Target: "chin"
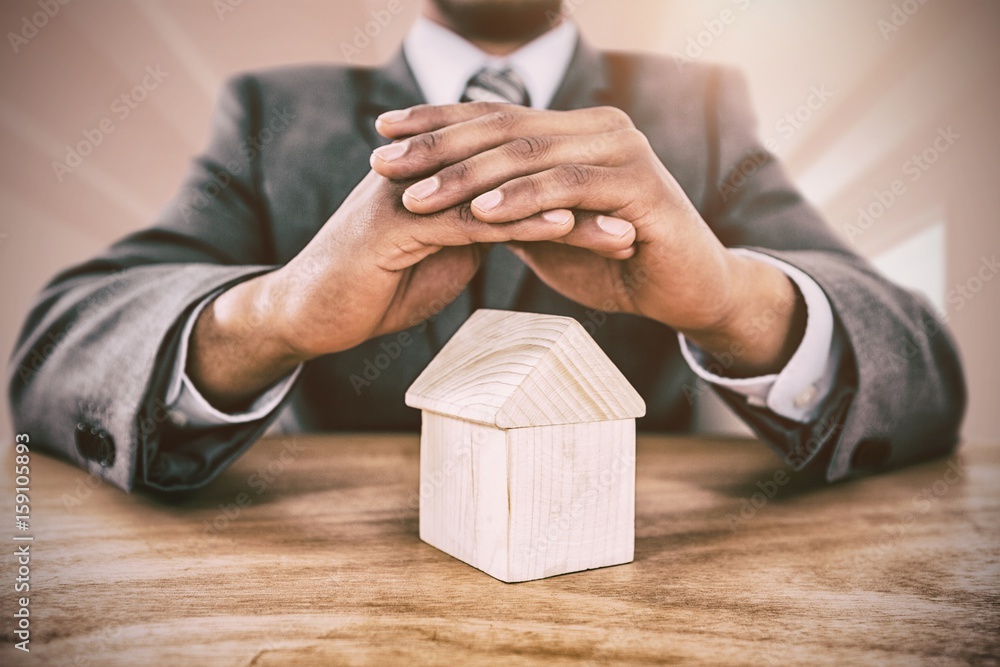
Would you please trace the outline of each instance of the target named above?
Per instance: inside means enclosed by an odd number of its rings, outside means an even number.
[[[512,41],[525,41],[545,32],[554,26],[561,10],[563,0],[430,0],[454,31],[470,39],[501,42]]]

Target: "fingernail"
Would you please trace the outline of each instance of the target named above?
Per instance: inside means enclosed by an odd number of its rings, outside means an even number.
[[[473,200],[472,204],[483,211],[489,211],[497,207],[503,199],[503,194],[498,190],[494,190],[483,194]]]
[[[572,216],[571,212],[567,210],[553,210],[542,213],[542,218],[548,222],[560,225],[566,224],[571,220]]]
[[[634,228],[628,221],[608,216],[600,215],[596,220],[598,227],[608,234],[616,238],[622,238]]]
[[[376,120],[386,123],[392,123],[402,121],[409,115],[410,111],[409,109],[403,109],[401,110],[394,110],[388,111],[378,116]]]
[[[436,176],[418,182],[412,185],[405,191],[408,196],[417,200],[422,200],[434,194],[440,188],[440,180]]]
[[[374,149],[373,154],[377,156],[384,161],[391,161],[400,158],[406,153],[409,148],[409,141],[402,141],[404,142],[393,143]]]

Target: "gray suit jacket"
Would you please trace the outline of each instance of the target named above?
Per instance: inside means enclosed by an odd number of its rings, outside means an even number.
[[[184,185],[153,226],[123,239],[99,257],[63,272],[42,292],[28,318],[10,364],[10,395],[18,431],[29,432],[33,441],[127,490],[136,485],[166,490],[190,489],[207,483],[259,437],[272,420],[182,433],[171,421],[162,403],[184,320],[206,295],[287,262],[307,243],[368,171],[368,154],[382,141],[372,128],[378,113],[423,102],[402,55],[379,69],[305,65],[233,78],[222,94],[209,147],[195,162]],[[654,57],[599,53],[580,43],[552,107],[566,109],[612,104],[627,112],[723,242],[768,253],[809,273],[828,295],[841,336],[848,342],[837,387],[821,418],[808,425],[792,423],[722,391],[723,398],[796,469],[822,467],[831,481],[857,471],[900,465],[952,449],[965,403],[964,383],[954,345],[922,300],[888,282],[833,235],[758,142],[747,91],[740,76],[727,69]],[[280,418],[295,427],[322,430],[416,430],[421,416],[402,402],[405,389],[470,312],[470,298],[465,292],[437,317],[412,329],[406,347],[393,335],[308,363]],[[549,290],[501,245],[492,249],[485,264],[485,307],[565,314],[579,319],[647,401],[648,415],[639,425],[646,430],[687,428],[692,405],[684,390],[692,381],[671,329],[635,316],[590,312]]]

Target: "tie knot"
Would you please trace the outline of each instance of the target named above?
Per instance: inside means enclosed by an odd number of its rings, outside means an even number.
[[[482,101],[508,103],[526,106],[531,105],[530,96],[522,79],[512,70],[508,68],[502,70],[483,68],[469,79],[460,102]]]

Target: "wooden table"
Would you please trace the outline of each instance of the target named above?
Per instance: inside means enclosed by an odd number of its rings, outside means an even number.
[[[514,585],[503,584],[419,541],[417,536],[418,444],[416,436],[337,435],[263,440],[205,491],[179,502],[123,493],[60,461],[36,455],[32,461],[31,654],[12,649],[13,596],[8,580],[2,585],[3,665],[97,665],[582,664],[997,664],[1000,649],[1000,447],[968,444],[956,458],[828,487],[784,470],[763,444],[741,440],[640,437],[638,449],[636,556],[632,564]],[[771,498],[766,498],[778,470],[790,476]],[[4,579],[13,579],[14,560],[4,559]]]

